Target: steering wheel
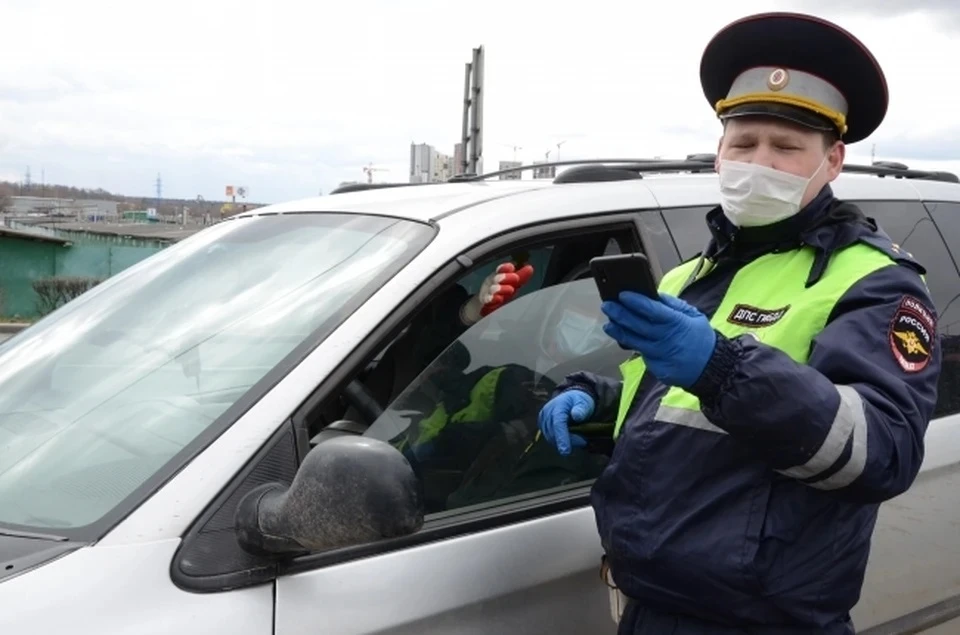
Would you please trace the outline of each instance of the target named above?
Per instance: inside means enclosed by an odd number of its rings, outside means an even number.
[[[369,426],[383,414],[384,410],[375,399],[369,389],[361,382],[355,379],[348,383],[344,390],[343,394],[346,400],[361,416],[366,424]]]

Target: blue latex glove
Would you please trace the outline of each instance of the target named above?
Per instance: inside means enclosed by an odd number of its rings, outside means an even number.
[[[621,346],[638,352],[644,360],[648,370],[664,384],[688,388],[699,379],[713,353],[716,342],[716,333],[704,314],[681,299],[665,294],[660,295],[662,303],[635,292],[622,292],[619,296],[619,302],[604,302],[600,308],[611,321],[603,327],[605,332]]]
[[[593,415],[595,407],[594,399],[584,391],[573,389],[564,392],[547,402],[539,413],[538,424],[540,430],[549,443],[554,444],[561,455],[569,455],[573,447],[586,447],[586,439],[578,435],[569,433],[569,420],[581,423]]]

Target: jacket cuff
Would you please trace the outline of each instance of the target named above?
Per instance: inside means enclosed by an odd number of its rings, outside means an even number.
[[[733,377],[735,368],[742,355],[741,347],[735,342],[717,331],[714,351],[701,375],[688,391],[700,400],[702,407],[711,407],[725,391]]]
[[[594,402],[595,407],[599,407],[599,397],[596,391],[591,387],[586,385],[574,383],[566,383],[558,387],[554,392],[554,397],[566,392],[573,390],[578,390],[589,395]]]

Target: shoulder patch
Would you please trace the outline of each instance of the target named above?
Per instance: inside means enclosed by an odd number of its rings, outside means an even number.
[[[925,368],[930,361],[936,340],[936,321],[932,313],[923,302],[912,296],[904,296],[899,305],[890,324],[888,336],[890,348],[896,361],[905,372],[912,373],[919,372]]]

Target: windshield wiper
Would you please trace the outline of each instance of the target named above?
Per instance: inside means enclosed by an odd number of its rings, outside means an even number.
[[[32,532],[9,529],[9,528],[0,527],[0,536],[17,537],[39,540],[62,542],[69,541],[68,537],[52,534]]]

